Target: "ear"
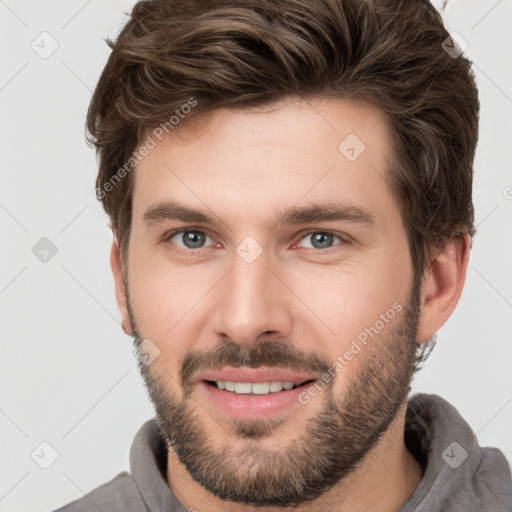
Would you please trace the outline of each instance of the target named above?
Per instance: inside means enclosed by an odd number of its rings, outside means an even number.
[[[451,238],[440,248],[435,251],[423,278],[421,294],[421,309],[418,332],[418,342],[422,343],[431,338],[446,322],[454,310],[461,295],[465,280],[470,250],[470,235]]]
[[[131,325],[128,313],[127,304],[126,287],[122,271],[119,249],[117,239],[114,237],[111,249],[110,262],[115,284],[115,292],[117,304],[122,317],[122,327],[124,332],[129,335],[133,335],[131,328]]]

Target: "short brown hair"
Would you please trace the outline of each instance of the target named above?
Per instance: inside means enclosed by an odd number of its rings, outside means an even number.
[[[364,101],[385,113],[395,142],[393,152],[395,164],[390,175],[406,228],[416,281],[420,280],[428,262],[429,249],[452,237],[475,233],[472,194],[473,161],[478,137],[478,94],[470,62],[462,55],[455,58],[442,48],[449,35],[437,10],[426,0],[142,0],[134,6],[130,18],[114,42],[106,39],[112,51],[94,92],[87,116],[88,139],[96,148],[100,160],[96,186],[119,243],[122,261],[126,262],[131,220],[133,154],[150,128],[169,122],[170,117],[192,99],[196,104],[190,117],[222,107],[241,108],[268,104],[290,96],[344,98]],[[123,167],[125,178],[112,182]]]

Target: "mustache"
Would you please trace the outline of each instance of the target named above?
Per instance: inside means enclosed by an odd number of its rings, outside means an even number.
[[[327,372],[331,365],[325,357],[318,353],[306,353],[285,342],[264,341],[253,346],[241,346],[231,341],[226,341],[208,351],[201,352],[197,351],[188,351],[183,359],[180,372],[180,378],[184,390],[190,389],[193,376],[199,371],[218,370],[225,366],[238,367],[248,367],[252,368],[265,367],[307,372],[317,374],[323,374]]]

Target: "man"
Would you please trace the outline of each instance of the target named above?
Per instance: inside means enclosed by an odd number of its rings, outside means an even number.
[[[500,450],[480,447],[471,429],[454,407],[436,395],[409,396],[411,379],[433,346],[435,335],[454,310],[463,288],[474,226],[471,194],[473,161],[478,131],[478,96],[468,60],[443,48],[450,39],[436,10],[427,1],[369,0],[148,1],[139,2],[118,38],[92,98],[87,125],[100,162],[96,193],[111,219],[114,235],[111,262],[125,332],[134,337],[143,377],[156,410],[156,418],[146,423],[136,436],[130,454],[131,469],[60,511],[249,511],[253,510],[354,511],[511,511],[512,485],[508,465]]]

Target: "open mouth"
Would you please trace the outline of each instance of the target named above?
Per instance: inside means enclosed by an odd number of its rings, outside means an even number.
[[[314,381],[311,379],[300,382],[278,381],[251,383],[247,382],[217,381],[213,381],[205,380],[206,383],[221,390],[238,394],[255,395],[262,395],[286,391],[302,387]]]

